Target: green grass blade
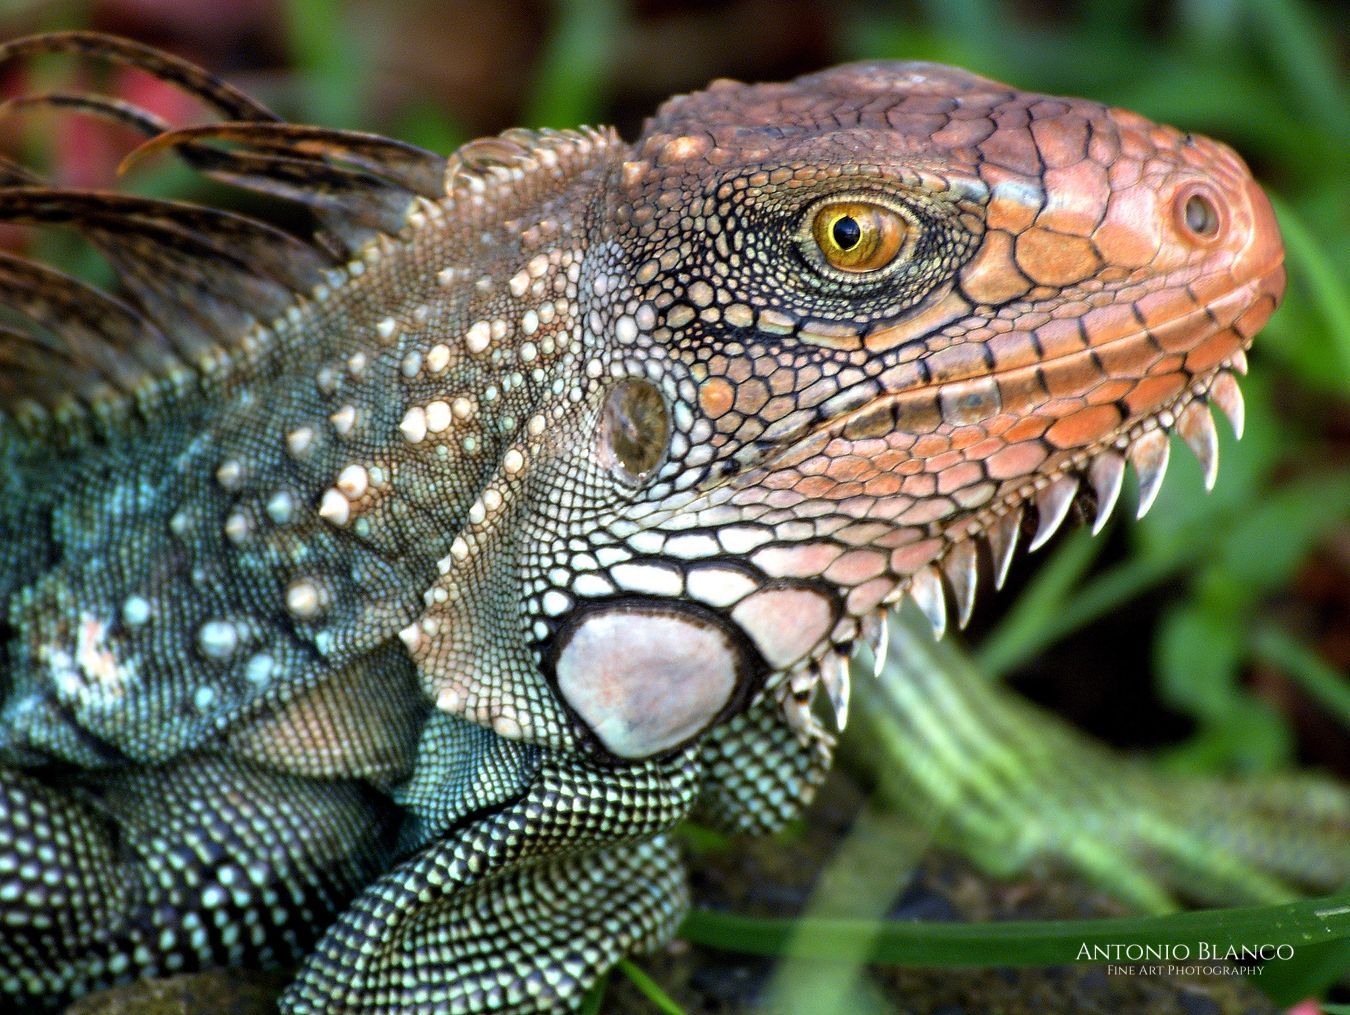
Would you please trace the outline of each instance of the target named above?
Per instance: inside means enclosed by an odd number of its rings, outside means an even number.
[[[599,1015],[607,991],[610,974],[606,972],[592,987],[583,998],[578,1010],[578,1015]]]
[[[1311,944],[1299,949],[1290,961],[1267,963],[1256,982],[1265,993],[1282,1006],[1292,1006],[1310,998],[1315,998],[1345,977],[1350,967],[1350,940]],[[1332,1012],[1332,1007],[1323,1005],[1321,1009],[1324,1014]],[[1350,1006],[1344,1009],[1350,1015]]]
[[[811,959],[854,961],[862,954],[870,961],[929,966],[1031,966],[1102,960],[1098,949],[1130,945],[1189,945],[1193,952],[1201,940],[1220,951],[1257,944],[1290,945],[1296,950],[1313,945],[1350,941],[1350,892],[1334,896],[1269,906],[1179,912],[1165,915],[1070,921],[1015,921],[975,924],[807,918],[758,918],[702,909],[692,911],[681,926],[680,936],[694,943],[727,951],[773,956],[788,955],[793,941],[809,942]]]
[[[666,1015],[685,1015],[684,1010],[662,990],[660,986],[638,966],[628,959],[622,959],[616,966],[658,1010]]]
[[[1286,632],[1274,627],[1262,627],[1253,635],[1253,650],[1259,659],[1276,667],[1293,679],[1346,728],[1350,730],[1350,682],[1343,673],[1338,672],[1298,639]]]

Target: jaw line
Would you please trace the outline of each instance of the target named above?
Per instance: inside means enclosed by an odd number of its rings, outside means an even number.
[[[986,378],[994,379],[1031,368],[1041,368],[1070,359],[1104,351],[1131,342],[1139,341],[1147,332],[1173,328],[1193,321],[1207,325],[1194,331],[1197,343],[1224,329],[1214,327],[1208,310],[1214,305],[1247,296],[1235,320],[1268,291],[1267,284],[1283,267],[1282,257],[1217,298],[1147,328],[1138,328],[1083,349],[1068,351],[1030,363],[1001,369],[950,377],[939,383],[886,390],[860,405],[837,413],[825,419],[803,424],[779,439],[765,457],[731,479],[737,480],[771,471],[792,456],[799,454],[817,443],[838,437],[851,421],[865,416],[894,400],[923,391],[940,392],[945,386]],[[1196,377],[1186,391],[1193,391],[1197,383],[1210,381],[1214,374],[1228,366],[1226,362]],[[1149,416],[1136,422],[1136,426],[1153,418]]]

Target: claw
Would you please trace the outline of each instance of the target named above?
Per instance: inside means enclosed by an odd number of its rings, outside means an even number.
[[[820,662],[820,677],[834,712],[836,730],[842,734],[847,724],[850,693],[850,675],[848,658],[836,653],[830,653]]]
[[[1099,534],[1112,513],[1117,502],[1122,487],[1125,464],[1124,458],[1116,452],[1108,451],[1098,456],[1089,467],[1088,478],[1093,488],[1097,503],[1096,515],[1091,530],[1093,535]]]
[[[986,531],[986,538],[989,545],[994,568],[995,589],[1001,589],[1005,583],[1020,531],[1023,511],[1019,508],[1008,512],[997,518],[993,526]]]
[[[1240,439],[1243,433],[1245,420],[1245,405],[1237,381],[1231,373],[1224,372],[1217,375],[1208,392],[1208,399],[1218,406],[1229,419],[1236,437]]]
[[[1217,434],[1208,405],[1202,402],[1192,402],[1183,412],[1178,422],[1177,430],[1200,462],[1203,471],[1205,490],[1212,490],[1216,481],[1218,465],[1218,451]]]
[[[1154,428],[1137,438],[1128,450],[1129,457],[1135,467],[1139,481],[1139,501],[1137,517],[1142,519],[1153,505],[1165,475],[1170,453],[1170,443],[1167,431]]]
[[[946,629],[946,604],[940,576],[935,566],[929,565],[912,576],[909,590],[912,598],[929,621],[932,628],[934,640],[940,640]]]
[[[1079,485],[1077,477],[1061,476],[1039,491],[1036,498],[1038,514],[1038,528],[1028,547],[1028,551],[1034,551],[1044,544],[1058,529],[1066,516]]]
[[[943,560],[943,567],[953,592],[957,610],[958,626],[963,629],[969,621],[973,608],[978,578],[978,563],[976,547],[973,540],[965,539],[955,545]]]
[[[1246,376],[1248,372],[1248,362],[1245,350],[1239,349],[1230,357],[1230,362],[1234,370],[1239,374]]]

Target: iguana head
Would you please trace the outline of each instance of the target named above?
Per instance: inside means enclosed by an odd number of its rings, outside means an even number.
[[[167,527],[204,526],[195,546],[239,572],[294,642],[332,671],[401,638],[438,707],[512,737],[629,760],[675,750],[761,695],[773,695],[802,735],[822,735],[809,710],[821,682],[843,726],[851,645],[882,631],[881,612],[908,592],[941,630],[950,593],[961,621],[968,617],[985,544],[998,583],[1030,512],[1033,549],[1056,530],[1081,489],[1103,523],[1133,461],[1146,511],[1163,476],[1173,430],[1197,452],[1212,483],[1217,453],[1209,402],[1240,423],[1244,350],[1283,293],[1282,247],[1269,203],[1229,148],[1096,103],[1025,93],[954,69],[919,63],[858,63],[776,86],[724,82],[666,104],[632,147],[609,131],[509,132],[442,157],[381,137],[293,125],[193,66],[127,41],[69,32],[0,46],[0,63],[40,52],[81,52],[135,65],[197,96],[227,121],[178,131],[126,102],[57,93],[20,103],[69,107],[131,125],[208,175],[306,203],[318,225],[304,240],[252,220],[188,205],[51,186],[13,163],[0,164],[0,219],[78,225],[120,273],[126,302],[18,258],[3,258],[0,297],[62,338],[55,357],[22,343],[0,382],[0,405],[40,447],[118,434],[180,400],[213,399],[212,423],[182,467],[197,485]]]
[[[583,441],[551,450],[557,478],[526,524],[535,550],[523,602],[538,663],[563,702],[608,753],[635,758],[676,747],[760,692],[778,696],[790,720],[806,729],[814,688],[823,681],[842,726],[849,695],[845,657],[861,633],[874,636],[878,614],[908,591],[941,629],[948,592],[963,622],[970,610],[983,543],[1001,580],[1029,507],[1037,546],[1056,530],[1082,486],[1101,524],[1115,503],[1127,459],[1137,468],[1145,511],[1163,475],[1173,429],[1197,451],[1212,482],[1216,459],[1209,401],[1241,414],[1232,372],[1283,292],[1282,248],[1269,203],[1229,148],[1095,103],[1027,94],[945,66],[876,63],[847,66],[778,86],[723,83],[667,104],[608,176],[592,219],[578,282],[590,376]]]

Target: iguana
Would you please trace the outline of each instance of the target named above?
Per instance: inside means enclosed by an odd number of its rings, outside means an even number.
[[[1077,498],[1108,517],[1132,462],[1146,511],[1163,476],[1174,431],[1215,477],[1214,404],[1241,429],[1244,351],[1283,293],[1282,245],[1269,203],[1228,147],[1091,101],[1036,95],[934,63],[856,63],[775,85],[721,82],[664,104],[633,145],[611,130],[509,131],[442,156],[375,135],[295,125],[189,63],[122,39],[67,32],[0,46],[0,66],[43,52],[79,53],[134,66],[186,90],[218,114],[204,126],[176,127],[121,99],[76,92],[21,97],[6,107],[56,106],[121,122],[205,175],[304,206],[309,224],[287,228],[194,204],[52,185],[16,162],[0,163],[0,221],[76,227],[118,274],[110,292],[11,253],[0,257],[0,300],[10,311],[0,348],[0,592],[7,606],[0,765],[0,990],[18,1004],[54,1003],[102,984],[218,965],[300,965],[281,1003],[286,1012],[521,1011],[569,1007],[618,958],[669,939],[687,903],[672,827],[691,813],[720,828],[764,833],[798,813],[829,766],[833,740],[815,707],[845,726],[852,647],[884,636],[884,610],[909,595],[938,626],[969,615],[984,549],[1001,578],[1024,527],[1034,548],[1054,533]]]

